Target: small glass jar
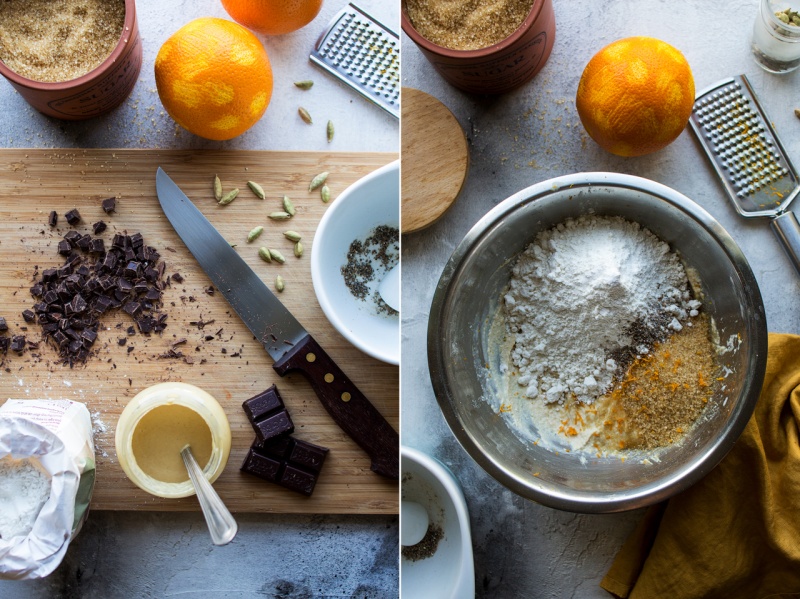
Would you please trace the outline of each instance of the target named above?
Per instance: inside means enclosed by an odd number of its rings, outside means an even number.
[[[187,472],[186,480],[182,482],[165,482],[152,477],[144,471],[137,462],[134,447],[134,433],[145,415],[160,407],[169,406],[178,406],[192,410],[204,420],[211,434],[211,452],[207,463],[200,465],[207,480],[213,483],[223,471],[227,462],[231,447],[231,434],[229,422],[221,406],[213,396],[199,388],[185,383],[169,382],[154,385],[142,391],[129,402],[120,416],[115,435],[115,445],[120,466],[131,481],[142,489],[153,495],[165,498],[180,498],[196,494]]]
[[[758,65],[768,72],[779,74],[786,73],[794,70],[800,66],[800,25],[795,25],[784,22],[776,14],[790,9],[795,12],[800,12],[800,0],[760,0],[759,14],[755,21],[751,46],[754,57]]]

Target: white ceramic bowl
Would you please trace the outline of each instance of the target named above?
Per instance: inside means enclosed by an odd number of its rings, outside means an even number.
[[[401,577],[402,599],[460,599],[475,596],[474,565],[469,516],[464,496],[459,483],[450,470],[437,460],[417,450],[403,446],[401,450],[401,460],[402,500],[421,504],[427,512],[430,522],[441,527],[443,535],[434,553],[428,558],[413,561],[401,558]]]
[[[335,198],[321,220],[313,241],[311,253],[311,271],[314,290],[321,307],[331,324],[350,342],[366,354],[391,364],[399,364],[400,340],[399,317],[378,314],[372,302],[355,298],[346,285],[340,269],[346,264],[349,246],[355,239],[365,239],[376,226],[385,225],[399,228],[399,161],[395,161],[360,179]]]

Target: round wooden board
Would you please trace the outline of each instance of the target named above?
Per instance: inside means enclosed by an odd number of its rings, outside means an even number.
[[[468,167],[468,149],[464,133],[455,117],[439,100],[417,89],[402,88],[401,107],[401,204],[402,212],[401,233],[411,233],[425,228],[440,218],[455,201],[466,178]]]

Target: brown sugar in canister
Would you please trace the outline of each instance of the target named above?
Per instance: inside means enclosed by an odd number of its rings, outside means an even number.
[[[118,44],[123,31],[125,16],[125,4],[123,0],[3,0],[0,4],[0,58],[6,66],[19,75],[38,82],[60,82],[73,80],[86,74],[102,64]]]
[[[406,5],[407,15],[417,32],[428,40],[442,47],[457,50],[472,50],[484,48],[496,44],[510,36],[523,22],[525,18],[531,11],[534,1],[530,0],[407,0]]]

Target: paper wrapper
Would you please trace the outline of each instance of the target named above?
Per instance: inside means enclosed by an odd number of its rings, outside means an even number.
[[[91,422],[88,410],[83,404],[64,400],[8,400],[0,409],[0,459],[10,455],[13,459],[30,458],[36,460],[49,475],[51,480],[50,497],[42,508],[28,536],[0,540],[0,578],[15,579],[28,579],[46,577],[60,564],[71,540],[78,532],[86,517],[95,479],[95,464]]]

